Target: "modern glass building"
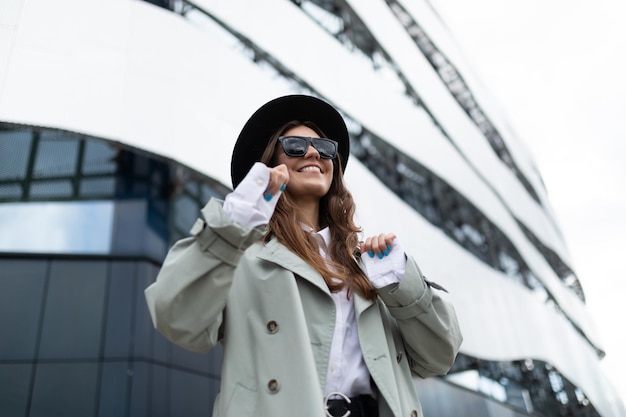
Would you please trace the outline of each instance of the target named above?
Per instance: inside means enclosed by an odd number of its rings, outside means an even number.
[[[426,416],[557,416],[626,417],[623,403],[598,366],[605,352],[585,307],[585,296],[532,157],[489,94],[467,66],[445,26],[427,0],[269,0],[261,1],[0,0],[0,416],[208,416],[219,384],[220,350],[204,355],[187,352],[165,341],[152,327],[142,291],[153,281],[170,244],[186,234],[207,199],[228,193],[230,154],[235,138],[249,115],[268,99],[291,93],[315,94],[334,104],[348,121],[353,151],[346,178],[357,202],[359,222],[369,232],[395,231],[428,276],[446,287],[457,310],[466,341],[449,376],[415,381]]]

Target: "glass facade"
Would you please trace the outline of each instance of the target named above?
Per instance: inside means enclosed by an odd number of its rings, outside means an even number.
[[[529,359],[513,361],[488,361],[459,354],[448,376],[443,378],[448,381],[481,393],[488,398],[494,399],[506,404],[515,409],[544,416],[566,416],[595,417],[599,415],[584,393],[566,378],[554,367],[545,361]]]
[[[143,292],[155,278],[170,243],[183,236],[198,215],[200,207],[212,196],[223,197],[227,188],[176,163],[94,138],[64,132],[2,124],[0,128],[0,256],[0,344],[0,414],[4,416],[113,416],[208,416],[218,386],[221,355],[219,347],[207,355],[188,352],[168,342],[153,329]]]
[[[156,277],[159,265],[147,260],[109,256],[64,256],[29,255],[19,256],[2,254],[0,258],[0,331],[3,335],[0,344],[0,408],[2,415],[15,416],[206,416],[211,408],[219,380],[220,352],[217,348],[208,355],[196,354],[183,350],[168,342],[154,331],[145,303],[143,291]]]
[[[229,188],[207,177],[168,160],[99,139],[57,130],[33,128],[0,123],[0,219],[6,232],[0,238],[0,250],[10,252],[128,254],[147,256],[158,262],[163,258],[169,245],[187,234],[187,230],[197,215],[198,211],[212,196],[223,197]],[[130,234],[136,239],[127,239]]]

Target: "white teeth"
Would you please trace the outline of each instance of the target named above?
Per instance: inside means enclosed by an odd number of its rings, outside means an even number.
[[[320,172],[321,174],[321,170],[319,167],[313,166],[307,166],[299,170],[299,172],[304,172],[313,171]]]

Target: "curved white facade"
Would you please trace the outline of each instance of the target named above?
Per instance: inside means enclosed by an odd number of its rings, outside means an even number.
[[[420,96],[430,115],[408,98],[402,85],[386,72],[374,68],[366,57],[345,47],[288,0],[244,1],[220,1],[200,0],[196,4],[254,43],[349,117],[427,168],[463,195],[508,237],[530,268],[556,300],[561,312],[461,247],[393,193],[354,156],[346,177],[357,202],[359,221],[369,233],[394,231],[419,261],[425,274],[448,289],[457,310],[465,338],[461,351],[467,355],[493,361],[531,358],[552,364],[582,390],[603,417],[625,416],[622,404],[598,366],[601,343],[583,303],[561,280],[544,257],[517,225],[519,221],[567,264],[571,264],[565,243],[553,219],[541,181],[525,146],[509,133],[497,106],[473,78],[441,22],[425,1],[402,2],[407,11],[416,19],[460,72],[502,135],[518,166],[539,195],[539,204],[495,153],[476,126],[463,111],[384,0],[361,0],[348,2]],[[3,0],[0,16],[0,121],[68,130],[120,142],[176,160],[230,186],[230,154],[236,136],[248,116],[263,103],[276,96],[302,91],[294,81],[285,80],[266,64],[255,64],[243,46],[218,25],[191,13],[186,18],[140,1],[124,0],[95,1],[81,0]]]

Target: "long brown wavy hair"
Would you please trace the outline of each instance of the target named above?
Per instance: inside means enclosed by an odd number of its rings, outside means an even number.
[[[298,218],[299,209],[287,188],[278,201],[274,214],[270,220],[265,238],[267,240],[273,236],[280,242],[319,272],[332,292],[338,292],[347,286],[348,292],[355,291],[368,299],[376,299],[376,291],[358,263],[359,234],[363,231],[354,224],[355,204],[351,194],[345,186],[340,158],[336,157],[332,160],[333,166],[333,179],[328,193],[320,199],[320,204],[318,224],[320,228],[329,227],[331,240],[328,250],[329,259],[325,260],[320,254],[318,244],[314,237],[303,229]],[[275,166],[281,148],[278,144],[278,137],[294,127],[301,126],[309,127],[321,137],[326,137],[319,127],[309,121],[291,121],[282,126],[271,138],[263,154],[261,161],[269,166]]]

